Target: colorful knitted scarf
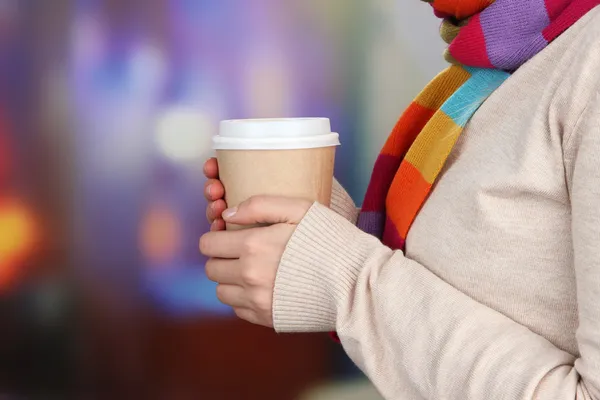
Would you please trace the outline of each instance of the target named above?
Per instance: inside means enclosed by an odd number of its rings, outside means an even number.
[[[453,65],[437,76],[417,97],[402,115],[390,135],[376,162],[359,219],[358,226],[365,231],[378,237],[390,248],[404,250],[408,232],[419,211],[425,202],[453,147],[468,121],[487,98],[518,68],[542,50],[563,32],[598,4],[599,0],[424,0],[431,4],[437,16],[443,18],[441,35],[449,44],[446,57]]]

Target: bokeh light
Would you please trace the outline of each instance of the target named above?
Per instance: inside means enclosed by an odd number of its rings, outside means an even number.
[[[4,289],[12,283],[14,279],[18,274],[18,270],[20,263],[27,254],[33,247],[36,237],[33,215],[23,203],[13,199],[0,199],[0,290]]]
[[[179,253],[181,247],[182,233],[182,228],[181,223],[172,210],[163,205],[153,205],[143,218],[140,231],[140,245],[143,256],[147,260],[149,265],[166,265],[173,261],[174,257]]]
[[[159,115],[156,126],[156,143],[159,150],[164,156],[173,161],[179,161],[198,160],[206,151],[206,149],[211,147],[211,138],[215,128],[215,124],[207,114],[189,107],[175,106],[164,111]]]

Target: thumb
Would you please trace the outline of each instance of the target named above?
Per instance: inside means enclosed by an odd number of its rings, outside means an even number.
[[[298,224],[302,219],[312,205],[311,201],[302,199],[273,196],[255,196],[243,202],[238,206],[224,211],[222,215],[225,222],[241,225],[268,224],[276,224],[281,223]]]

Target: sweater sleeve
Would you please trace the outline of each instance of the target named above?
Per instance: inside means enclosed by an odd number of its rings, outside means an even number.
[[[581,357],[577,358],[555,346],[547,340],[496,311],[472,299],[436,276],[425,267],[384,246],[375,238],[362,232],[346,220],[319,204],[315,204],[299,226],[284,255],[277,278],[274,299],[274,325],[278,332],[323,331],[336,330],[348,355],[367,375],[386,399],[414,398],[447,399],[570,399],[600,400],[600,319],[598,315],[600,300],[600,252],[592,243],[599,237],[600,223],[585,222],[587,239],[579,238],[578,250],[586,252],[577,256],[581,264],[577,266],[581,320],[579,334]],[[598,218],[600,207],[596,207],[594,218]],[[412,397],[401,397],[413,392]]]
[[[361,231],[341,216],[315,203],[297,229],[284,254],[277,277],[274,296],[274,326],[280,332],[319,331],[336,330],[347,353],[387,399],[421,398],[446,399],[600,400],[600,94],[582,113],[571,135],[565,139],[565,168],[572,209],[572,233],[579,319],[577,334],[579,355],[575,356],[560,349],[544,338],[504,315],[473,299],[433,274],[427,267],[405,257],[401,251],[392,251],[375,238]]]
[[[355,224],[357,220],[359,211],[356,207],[351,197],[350,196],[338,181],[334,179],[333,184],[332,190],[331,203],[330,208],[335,212],[343,217],[347,220]]]

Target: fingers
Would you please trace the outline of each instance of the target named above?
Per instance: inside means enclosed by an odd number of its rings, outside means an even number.
[[[200,239],[199,247],[201,253],[210,258],[235,259],[239,258],[245,253],[245,249],[249,246],[246,238],[250,233],[251,230],[241,230],[239,231],[212,231],[203,235]]]
[[[248,307],[248,302],[245,298],[245,291],[242,287],[234,286],[236,285],[218,284],[216,291],[217,297],[219,300],[221,302],[232,307]]]
[[[206,215],[208,222],[212,223],[216,220],[221,218],[223,212],[226,208],[226,204],[224,200],[220,199],[209,203],[206,210]]]
[[[204,194],[205,198],[209,201],[215,201],[224,198],[225,190],[222,182],[217,179],[210,179],[205,182],[204,188]]]
[[[228,222],[240,225],[267,224],[276,224],[281,223],[298,224],[312,205],[311,201],[300,199],[270,196],[257,196],[245,201],[236,208],[226,210],[222,213],[223,219]]]
[[[210,179],[218,179],[219,174],[218,167],[218,163],[216,158],[210,158],[205,162],[203,170],[206,177]]]
[[[234,308],[236,315],[240,318],[249,322],[266,326],[273,326],[271,311],[272,303],[268,298],[272,297],[271,293],[260,296],[254,295],[240,286],[221,284],[217,286],[217,297],[221,302]],[[263,315],[262,319],[259,315]]]
[[[222,231],[226,229],[226,226],[225,221],[219,218],[219,219],[214,220],[211,224],[210,229],[211,232]]]
[[[205,272],[208,279],[223,285],[239,285],[242,281],[242,274],[239,260],[223,259],[216,259],[212,258],[205,263]]]
[[[209,201],[206,211],[207,220],[211,223],[211,231],[225,230],[225,223],[221,219],[222,212],[227,208],[224,198],[224,187],[218,179],[210,179],[205,183],[204,192],[205,198]],[[212,172],[211,170],[216,168],[216,160],[210,159],[205,165],[205,174],[207,169]]]
[[[259,324],[259,320],[255,312],[250,309],[241,307],[234,308],[234,310],[237,317],[253,324]]]

